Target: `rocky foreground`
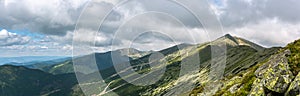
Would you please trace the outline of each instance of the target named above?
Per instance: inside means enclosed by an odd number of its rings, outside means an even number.
[[[286,47],[281,49],[276,53],[269,58],[255,65],[237,73],[232,76],[227,76],[221,80],[209,82],[202,82],[202,85],[193,90],[190,95],[195,96],[234,96],[295,96],[300,95],[300,74],[299,69],[300,55],[300,39],[290,44]],[[210,87],[204,86],[208,84],[214,84],[214,87]],[[220,86],[215,86],[217,81]]]

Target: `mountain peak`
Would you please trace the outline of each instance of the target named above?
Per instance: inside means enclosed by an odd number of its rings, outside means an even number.
[[[224,37],[231,40],[237,44],[238,46],[239,44],[239,43],[236,39],[236,38],[229,34],[226,34]]]
[[[213,45],[224,44],[224,41],[227,45],[232,46],[237,46],[244,45],[249,46],[257,50],[260,50],[265,49],[263,47],[252,42],[242,38],[230,35],[231,34],[225,34],[225,35],[221,37],[216,40],[212,41],[212,43]]]
[[[230,34],[226,34],[225,36],[224,34],[224,38],[230,39],[231,40],[235,42],[236,43],[238,43],[236,39],[237,38],[235,38],[231,35]]]
[[[232,37],[230,34],[225,34],[224,36],[229,38]]]
[[[238,46],[239,44],[238,40],[234,37],[229,34],[227,34],[213,41],[212,42],[213,45],[217,45],[226,43],[228,45],[234,46]]]

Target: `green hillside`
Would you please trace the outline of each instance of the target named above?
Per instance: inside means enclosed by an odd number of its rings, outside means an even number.
[[[300,84],[299,65],[300,44],[299,40],[294,42],[287,45],[287,47],[281,49],[270,57],[262,61],[264,62],[258,62],[258,63],[243,70],[229,75],[224,79],[218,81],[208,82],[203,82],[203,84],[194,89],[190,94],[194,96],[198,95],[231,96],[285,96],[295,96],[300,94],[299,89]],[[213,87],[205,90],[207,84],[213,84],[213,82],[218,82],[222,84],[222,87]],[[251,60],[257,60],[256,58]],[[214,92],[211,90],[217,90]],[[265,52],[270,53],[271,52]],[[242,68],[237,68],[240,69]]]
[[[133,49],[126,49],[119,51],[128,57],[132,56],[130,60],[132,68],[125,68],[117,74],[111,62],[102,60],[109,60],[110,54],[106,53],[100,54],[96,54],[97,63],[104,68],[99,71],[104,81],[99,81],[95,77],[100,76],[95,72],[91,72],[84,74],[77,74],[77,77],[87,78],[83,83],[79,85],[73,70],[72,60],[68,60],[62,63],[56,64],[49,66],[43,66],[42,71],[35,69],[30,69],[25,67],[5,65],[0,67],[0,84],[1,86],[0,95],[3,96],[84,96],[83,92],[87,92],[87,95],[96,95],[113,96],[117,95],[124,96],[135,96],[139,95],[148,96],[159,96],[163,95],[170,96],[178,95],[189,96],[248,96],[280,96],[284,95],[289,96],[294,96],[300,94],[299,87],[300,83],[300,40],[294,42],[289,44],[283,48],[276,47],[272,48],[265,48],[258,45],[247,40],[227,34],[213,41],[195,45],[187,44],[182,44],[159,51],[165,56],[157,60],[157,58],[149,62],[149,60],[154,52],[145,53]],[[212,48],[221,47],[226,45],[226,66],[224,71],[223,78],[214,80],[210,76],[212,55],[211,57]],[[157,83],[146,86],[136,86],[122,79],[126,78],[131,78],[137,76],[127,72],[132,70],[140,74],[146,74],[155,69],[162,69],[166,66],[166,70]],[[199,70],[180,76],[181,62],[188,62],[189,66],[200,66]],[[194,56],[199,56],[201,60],[197,64],[193,61],[182,61]],[[188,91],[181,87],[183,85],[188,85],[190,84],[197,85]],[[152,62],[159,62],[158,66],[151,68],[149,64]],[[121,78],[118,74],[126,72],[126,77]],[[215,66],[219,66],[221,61],[217,61]],[[217,55],[216,60],[221,60],[221,57]],[[85,65],[84,70],[90,70]],[[142,78],[134,78],[137,80],[142,80]],[[130,50],[135,52],[130,55]],[[77,58],[86,58],[84,56]]]
[[[110,87],[112,89],[116,87],[121,87],[113,91],[116,92],[116,93],[126,95],[126,96],[138,94],[149,95],[163,95],[167,94],[169,90],[176,88],[174,84],[179,77],[180,65],[180,61],[171,61],[172,63],[168,65],[165,73],[161,79],[156,83],[154,85],[142,87],[140,86],[135,86],[126,82],[126,81],[119,79],[108,81],[106,82],[113,82]],[[249,68],[261,62],[267,58],[269,58],[272,54],[276,53],[279,48],[276,48],[266,49],[262,52],[258,52],[258,51],[248,46],[238,46],[228,49],[228,51],[227,56],[231,58],[227,58],[227,64],[225,72],[225,76],[229,77],[240,72]],[[201,77],[208,77],[207,71],[204,70],[209,70],[210,59],[205,62],[201,63],[202,67],[201,66],[200,73],[195,77],[190,77],[191,79],[190,80],[195,79],[199,79],[198,84],[202,84],[206,83],[207,80],[203,80],[199,78]],[[192,92],[198,92],[196,87],[195,91]],[[188,82],[190,81],[188,80],[184,82]],[[204,71],[206,72],[201,72]]]
[[[5,65],[0,67],[0,84],[1,88],[0,93],[1,96],[38,96],[42,95],[63,96],[67,95],[72,92],[71,88],[76,84],[76,79],[74,74],[54,75],[38,70],[33,69],[29,69],[25,67],[15,66]]]
[[[209,83],[207,79],[202,79],[208,77],[208,71],[210,67],[211,60],[210,53],[211,47],[220,46],[220,44],[226,44],[227,48],[227,58],[226,67],[224,75],[226,77],[232,77],[238,74],[259,64],[267,59],[272,55],[276,53],[281,48],[264,48],[260,46],[240,38],[229,36],[231,35],[227,35],[209,43],[206,43],[192,46],[187,46],[182,49],[178,50],[177,47],[173,47],[160,51],[160,52],[164,54],[167,61],[167,63],[161,65],[166,65],[166,71],[158,82],[152,85],[148,86],[136,86],[129,83],[120,78],[118,75],[112,77],[106,78],[105,83],[111,83],[109,87],[114,92],[120,95],[128,96],[137,95],[188,95],[190,92],[177,94],[177,92],[172,92],[172,90],[180,90],[180,87],[175,87],[180,85],[181,84],[188,84],[193,81],[197,79],[196,84],[200,84],[192,92],[194,95],[202,92],[203,90],[202,85]],[[198,51],[200,59],[201,59],[199,73],[195,75],[190,75],[179,77],[179,72],[181,67],[180,63],[181,61],[181,54],[188,54],[191,56],[182,57],[183,59],[188,58],[193,55],[194,51]],[[131,61],[131,64],[137,69],[136,71],[142,74],[148,72],[150,67],[147,64],[148,56],[147,56]],[[127,74],[127,78],[130,78],[131,74]],[[106,95],[111,95],[109,91]],[[195,47],[198,49],[191,49]],[[190,79],[183,79],[188,77]],[[182,82],[179,84],[175,82],[177,82]],[[105,71],[101,72],[105,74]],[[99,89],[104,89],[103,87]],[[96,92],[95,94],[100,94]],[[183,80],[185,81],[179,81]]]

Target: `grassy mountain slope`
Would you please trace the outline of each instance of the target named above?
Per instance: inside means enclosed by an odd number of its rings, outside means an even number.
[[[33,96],[48,95],[59,96],[63,96],[67,95],[73,91],[71,89],[76,83],[75,75],[73,74],[56,75],[56,76],[42,71],[33,69],[29,69],[25,67],[17,66],[5,65],[0,67],[0,84],[1,88],[0,93],[1,96]]]
[[[153,85],[144,87],[136,86],[129,84],[124,81],[119,79],[111,81],[109,82],[114,82],[110,85],[112,89],[119,86],[124,85],[114,91],[120,94],[131,95],[137,94],[152,95],[165,95],[170,89],[174,89],[176,85],[175,83],[177,79],[181,79],[178,77],[180,69],[180,64],[179,66],[180,61],[176,61],[171,63],[171,64],[167,66],[166,72],[160,80],[160,81],[156,83]],[[233,49],[229,49],[228,56],[229,56],[233,54],[235,55],[233,56],[228,59],[227,60],[227,64],[226,68],[225,75],[230,76],[233,74],[239,73],[241,71],[248,69],[248,68],[253,66],[259,62],[262,62],[263,60],[276,52],[277,52],[278,48],[268,49],[266,49],[264,53],[260,53],[258,52],[254,49],[247,46],[238,46],[236,47],[231,48]],[[209,61],[203,63],[203,68],[202,66],[200,70],[201,70],[199,74],[196,74],[199,76],[193,77],[188,76],[185,78],[191,78],[191,79],[181,82],[190,82],[194,79],[199,79],[198,84],[202,84],[206,82],[206,80],[201,80],[206,77],[208,77],[207,70],[209,70]],[[240,54],[235,54],[235,52],[237,52]],[[241,50],[236,50],[236,49],[240,49]],[[262,58],[263,59],[259,59],[257,58]],[[201,77],[202,79],[199,78]]]
[[[159,62],[159,66],[153,67],[156,69],[161,69],[165,66],[166,70],[158,82],[147,86],[136,86],[124,80],[118,75],[122,72],[126,73],[125,79],[126,78],[134,77],[135,75],[127,72],[132,70],[140,74],[147,74],[154,68],[150,68],[149,59],[153,53],[144,54],[134,50],[137,55],[130,55],[133,56],[138,56],[130,60],[132,68],[125,68],[118,74],[117,73],[113,66],[107,66],[106,65],[111,63],[108,55],[102,58],[102,57],[96,54],[96,62],[102,66],[106,66],[100,72],[105,81],[98,81],[92,77],[97,77],[98,73],[80,74],[85,78],[92,78],[90,79],[86,79],[85,83],[79,85],[84,89],[82,90],[76,82],[75,74],[64,74],[67,73],[73,73],[73,68],[72,61],[68,61],[48,67],[46,71],[49,73],[33,69],[29,69],[24,67],[7,66],[0,66],[0,84],[2,87],[2,91],[0,91],[0,95],[7,95],[11,96],[16,95],[28,95],[32,96],[41,95],[49,95],[56,96],[61,95],[68,96],[83,96],[83,91],[88,92],[88,95],[96,95],[115,96],[113,95],[129,96],[144,95],[149,96],[163,95],[172,96],[176,95],[207,96],[245,96],[250,94],[254,96],[268,95],[273,96],[284,95],[293,96],[299,93],[300,77],[299,60],[300,40],[290,43],[286,48],[264,48],[256,44],[241,38],[232,36],[228,34],[211,42],[195,45],[183,44],[158,51],[165,56],[159,59],[154,59],[153,62]],[[226,57],[226,66],[224,74],[223,73],[224,78],[217,80],[209,80],[209,73],[211,65],[211,48],[225,46],[227,47]],[[196,70],[196,73],[192,72],[183,76],[178,76],[182,66],[181,62],[188,62],[191,64],[196,61],[181,61],[185,59],[191,58],[194,56],[200,56],[200,64],[188,65],[191,66],[200,65],[199,70]],[[189,84],[197,85],[192,90],[187,91],[180,85],[187,85]],[[122,56],[132,49],[125,49],[122,51],[118,51]],[[215,58],[218,60],[223,57],[217,57]],[[135,79],[139,80],[142,78],[137,78]],[[108,87],[104,84],[109,84]],[[110,89],[104,90],[107,87]],[[180,49],[177,47],[181,45]],[[123,64],[121,61],[119,65]]]
[[[90,54],[91,55],[95,55],[98,66],[99,69],[102,70],[109,68],[113,66],[113,63],[111,59],[111,54],[114,53],[118,53],[118,56],[120,56],[123,58],[119,58],[117,62],[122,62],[127,61],[128,57],[130,59],[128,60],[136,59],[144,56],[150,53],[146,51],[141,51],[131,48],[123,48],[125,49],[121,49],[104,53],[100,53]],[[43,65],[45,66],[38,65],[40,66],[35,65],[35,68],[38,69],[42,70],[49,73],[55,74],[59,74],[74,73],[73,62],[72,63],[72,58],[69,58],[69,59],[59,63],[50,65]],[[80,59],[89,57],[91,56],[83,56],[74,58],[75,59]],[[85,69],[82,70],[90,70],[90,68],[89,66],[81,67]],[[86,72],[89,73],[93,73],[91,72]],[[90,61],[85,61],[88,62]],[[88,58],[87,60],[89,60]]]
[[[202,85],[201,85],[194,89],[190,95],[198,95],[231,96],[287,96],[295,96],[300,94],[299,90],[300,82],[299,84],[300,78],[298,62],[300,61],[299,57],[300,47],[300,39],[294,42],[287,45],[287,47],[281,49],[274,54],[262,61],[241,71],[235,73],[227,76],[223,79],[218,81],[212,81],[221,83],[222,87],[212,87],[208,88],[204,85],[213,84],[212,82],[206,82]],[[217,90],[213,91],[210,90]]]
[[[225,43],[227,47],[227,57],[226,68],[224,76],[231,77],[252,67],[262,62],[277,52],[281,48],[272,48],[266,49],[260,46],[245,40],[235,37],[228,35],[226,35],[210,43],[199,44],[199,45],[187,46],[182,49],[178,50],[176,46],[160,51],[160,52],[164,54],[167,61],[166,63],[161,64],[166,66],[166,71],[158,82],[152,85],[148,86],[136,86],[129,83],[123,80],[117,75],[113,75],[108,78],[104,81],[107,83],[111,83],[109,87],[111,89],[118,94],[121,94],[126,96],[133,95],[180,95],[176,92],[172,92],[171,89],[175,89],[180,90],[180,84],[188,84],[193,81],[196,80],[195,82],[201,85],[207,83],[207,79],[202,79],[208,77],[208,72],[210,67],[210,63],[211,47],[220,46]],[[180,69],[181,56],[186,56],[181,54],[190,54],[185,57],[181,57],[184,58],[189,58],[189,56],[194,55],[195,51],[199,52],[199,56],[201,60],[200,64],[201,68],[199,69],[200,73],[189,76],[190,75],[179,77],[179,73]],[[149,56],[144,57],[131,61],[131,64],[137,69],[136,71],[142,74],[147,73],[150,67],[147,65]],[[202,91],[199,91],[197,86],[193,93],[197,93]],[[126,74],[129,76],[126,78],[130,78],[131,74]],[[188,94],[187,92],[182,94]],[[196,46],[196,49],[192,49],[195,47]],[[113,74],[117,72],[112,72]],[[188,78],[190,79],[183,79]],[[182,83],[175,83],[180,82]]]

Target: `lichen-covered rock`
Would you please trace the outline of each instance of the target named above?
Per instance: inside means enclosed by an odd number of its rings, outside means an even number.
[[[256,79],[253,83],[252,88],[249,94],[247,95],[250,96],[265,96],[263,83],[261,79]]]
[[[288,96],[293,96],[300,95],[300,71],[297,76],[296,76],[294,80],[290,85],[285,95]]]
[[[236,92],[240,87],[239,88],[240,84],[236,84],[234,85],[233,86],[229,88],[230,93],[232,94]]]
[[[287,50],[283,52],[278,54],[271,57],[270,60],[263,65],[258,68],[255,72],[256,77],[262,80],[261,81],[261,82],[265,88],[266,87],[269,90],[279,93],[285,93],[285,92],[289,86],[289,85],[294,77],[292,73],[289,69],[288,61],[286,55],[290,54],[290,52],[291,51]]]
[[[212,82],[207,82],[206,86],[204,87],[204,91],[201,93],[197,95],[201,96],[212,96],[218,91],[222,88],[223,84],[222,82],[218,81],[210,81]]]

